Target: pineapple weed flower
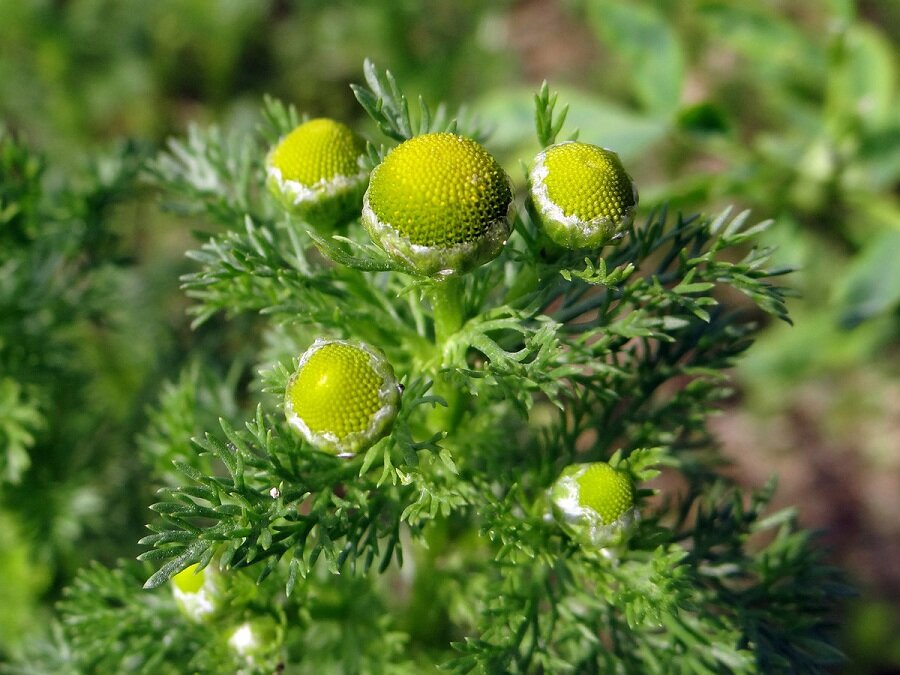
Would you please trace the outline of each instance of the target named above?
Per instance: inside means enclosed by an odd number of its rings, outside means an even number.
[[[615,468],[604,462],[572,465],[563,470],[549,491],[552,514],[562,529],[583,546],[602,549],[625,540],[637,515],[635,505],[635,489],[631,477],[625,472]]]
[[[266,357],[291,349],[295,368],[264,368],[262,389],[281,392],[285,416],[275,419],[263,402],[241,428],[223,416],[219,431],[196,437],[195,449],[158,447],[185,428],[173,413],[192,402],[181,397],[159,409],[151,452],[165,482],[142,560],[163,563],[144,584],[200,599],[206,582],[181,570],[199,562],[219,585],[205,619],[191,622],[168,593],[166,614],[157,596],[134,597],[141,570],[87,570],[62,600],[66,630],[90,672],[122,672],[134,668],[226,672],[419,670],[450,651],[429,617],[462,641],[448,668],[461,671],[531,672],[546,666],[561,672],[744,672],[815,669],[835,659],[826,635],[846,586],[823,563],[789,510],[767,514],[775,483],[749,493],[720,478],[715,452],[682,452],[712,442],[703,420],[728,389],[720,373],[746,345],[754,330],[725,311],[712,321],[719,288],[743,289],[760,310],[787,320],[784,286],[769,281],[784,270],[769,268],[770,253],[746,243],[767,224],[744,230],[747,214],[670,218],[663,208],[635,230],[636,192],[615,153],[583,143],[557,143],[565,112],[553,115],[555,97],[545,86],[535,98],[535,131],[541,152],[513,189],[495,159],[443,113],[423,104],[413,117],[395,79],[366,63],[366,82],[353,92],[384,137],[362,149],[361,142],[294,144],[297,114],[276,101],[266,104],[270,139],[268,175],[249,176],[241,154],[240,195],[197,193],[189,161],[196,155],[230,178],[229,145],[217,133],[162,157],[159,178],[209,209],[225,228],[194,255],[202,267],[185,281],[201,321],[222,312],[261,312],[249,326],[266,329]],[[672,496],[662,515],[637,519],[661,466],[691,481],[690,493]],[[329,178],[362,175],[351,207],[329,220],[296,213],[331,196]],[[771,616],[779,639],[760,644],[758,606],[791,609]],[[261,181],[271,179],[290,211],[277,216]],[[344,169],[323,169],[340,147],[346,147]],[[221,387],[215,379],[204,390],[216,404]],[[243,210],[245,233],[229,227]],[[384,602],[399,587],[404,602]],[[306,177],[291,165],[319,168]]]
[[[329,230],[344,224],[358,215],[362,196],[368,175],[359,165],[365,149],[364,142],[348,127],[333,120],[321,118],[305,122],[291,132],[271,151],[266,160],[267,188],[287,210],[302,218],[314,227]]]
[[[542,228],[551,240],[566,248],[599,248],[616,238],[632,223],[638,199],[637,189],[614,152],[594,145],[570,141],[551,146],[537,155],[530,176],[530,195],[539,215]]]
[[[496,257],[505,244],[510,232],[508,214],[512,196],[509,180],[497,161],[475,140],[449,133],[431,133],[415,137],[397,146],[373,172],[364,199],[362,216],[363,222],[372,239],[390,255],[429,277],[444,277],[468,271]]]
[[[509,179],[495,158],[475,140],[449,132],[424,133],[399,143],[370,174],[361,169],[365,144],[347,126],[333,120],[315,119],[298,126],[270,152],[266,163],[268,188],[286,209],[314,227],[329,230],[359,216],[372,240],[405,269],[434,280],[439,290],[448,285],[444,281],[497,258],[510,236],[511,187]],[[312,447],[345,458],[366,450],[389,433],[398,410],[401,390],[392,368],[380,351],[363,343],[318,339],[302,356],[286,387],[285,408],[288,421]],[[616,153],[594,145],[571,141],[548,146],[536,156],[529,177],[529,193],[542,231],[552,242],[569,249],[599,248],[619,238],[633,221],[638,199],[637,190]],[[629,475],[602,462],[567,467],[548,491],[553,519],[578,543],[602,550],[624,540],[637,516],[634,485]],[[432,293],[436,323],[447,323],[440,318],[448,291]],[[175,585],[199,586],[199,582],[180,578]]]
[[[399,409],[400,388],[392,367],[380,352],[365,344],[342,341],[328,341],[319,339],[300,357],[297,369],[288,382],[285,399],[285,410],[289,424],[299,432],[307,442],[320,450],[344,457],[350,457],[369,448],[388,433]]]

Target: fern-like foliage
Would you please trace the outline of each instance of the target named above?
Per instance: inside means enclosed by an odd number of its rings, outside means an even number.
[[[422,97],[418,97],[418,117],[413,117],[410,112],[408,100],[390,71],[379,72],[374,63],[367,59],[364,64],[364,74],[367,86],[359,85],[350,85],[357,100],[370,117],[376,122],[380,131],[390,139],[401,142],[420,134],[439,132],[461,133],[481,141],[487,134],[476,119],[469,119],[464,109],[459,110],[454,118],[449,118],[446,105],[440,103],[434,111]]]
[[[116,237],[106,220],[111,207],[132,190],[139,165],[139,149],[124,145],[117,152],[85,163],[81,178],[52,193],[45,190],[45,162],[41,156],[0,127],[0,375],[0,482],[20,483],[31,463],[34,446],[47,453],[60,452],[67,436],[85,422],[76,414],[59,414],[62,396],[80,396],[88,377],[82,364],[87,359],[79,338],[92,326],[109,321],[111,297],[116,293]],[[80,409],[72,399],[66,408]]]
[[[151,437],[154,454],[173,459],[173,471],[157,463],[161,487],[141,560],[159,565],[144,585],[154,591],[110,593],[124,582],[124,572],[87,571],[66,606],[65,634],[94,667],[124,642],[147,669],[147,634],[166,641],[146,612],[172,576],[194,563],[215,572],[232,594],[249,585],[270,604],[237,603],[209,628],[194,625],[169,649],[195,653],[226,670],[234,657],[192,644],[260,611],[279,625],[275,662],[303,670],[317,654],[316,672],[423,672],[441,661],[454,672],[527,673],[817,671],[836,658],[827,638],[831,612],[844,587],[788,513],[764,515],[773,486],[748,496],[717,474],[721,463],[705,419],[730,392],[725,374],[767,315],[787,321],[786,289],[776,282],[788,270],[769,267],[770,250],[753,243],[768,222],[748,227],[749,213],[677,216],[663,210],[644,215],[614,246],[589,254],[559,250],[544,239],[528,206],[516,210],[513,236],[498,259],[446,287],[413,277],[370,244],[358,222],[328,238],[293,217],[277,217],[261,188],[260,160],[268,149],[259,141],[193,131],[186,145],[174,143],[152,169],[162,187],[227,228],[191,254],[199,269],[183,279],[198,323],[220,314],[260,313],[264,334],[256,410],[242,426],[226,419],[185,446],[184,423],[158,424]],[[382,348],[406,386],[392,434],[350,461],[317,452],[291,430],[279,406],[298,355],[318,336],[360,339]],[[545,493],[565,465],[608,460],[637,480],[641,518],[627,546],[614,559],[574,543],[548,516]],[[415,123],[397,81],[366,63],[367,86],[353,90],[391,144],[448,125],[424,104]],[[140,619],[142,635],[118,628],[109,636],[87,598],[92,594]],[[554,97],[545,86],[536,98],[538,141],[545,146],[561,132],[565,115],[553,116]],[[454,293],[458,324],[448,331],[436,299]],[[296,114],[270,100],[268,117],[296,121]],[[188,656],[163,650],[153,666]]]
[[[122,488],[129,478],[131,439],[142,421],[128,403],[138,388],[152,383],[155,324],[144,306],[138,310],[134,289],[140,288],[143,301],[149,289],[137,281],[135,257],[116,217],[118,204],[139,194],[136,180],[144,153],[137,145],[124,143],[106,154],[83,158],[78,171],[61,174],[24,140],[0,127],[0,520],[4,534],[0,557],[0,605],[0,662],[17,653],[26,634],[40,630],[46,606],[71,579],[77,567],[100,556],[110,560],[130,548],[127,535],[115,542],[97,536],[105,513],[114,513],[109,522],[126,534],[128,517],[137,512],[141,491]]]

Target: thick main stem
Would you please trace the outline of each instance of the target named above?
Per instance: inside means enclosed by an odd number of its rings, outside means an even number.
[[[433,285],[430,290],[430,299],[433,311],[435,334],[435,342],[437,347],[442,350],[448,338],[458,331],[463,323],[463,291],[461,278],[454,276]]]
[[[463,285],[459,276],[454,276],[433,285],[429,293],[434,319],[435,344],[439,360],[438,367],[442,365],[447,341],[462,327],[464,320],[463,295]],[[457,426],[464,413],[467,397],[447,378],[438,375],[433,390],[447,402],[447,409],[437,416],[445,430],[449,432]]]

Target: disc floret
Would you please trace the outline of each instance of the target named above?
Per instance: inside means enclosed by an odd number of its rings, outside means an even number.
[[[510,233],[509,215],[512,193],[508,177],[494,157],[476,141],[456,134],[440,132],[416,136],[394,148],[372,173],[363,203],[363,223],[374,241],[403,265],[421,275],[439,278],[468,271],[495,258],[503,248]]]
[[[591,144],[569,141],[550,146],[537,155],[529,176],[531,197],[543,229],[549,238],[565,248],[600,248],[622,233],[633,221],[638,199],[637,189],[615,152]]]
[[[381,352],[366,344],[346,341],[318,339],[300,358],[297,369],[286,386],[285,409],[288,422],[312,445],[320,450],[345,457],[350,457],[368,448],[389,433],[399,408],[400,388],[392,367]]]
[[[266,162],[268,187],[271,193],[290,211],[317,228],[332,228],[345,223],[359,214],[368,174],[359,164],[365,150],[364,142],[345,124],[326,118],[316,118],[303,123],[282,139],[269,154]]]
[[[549,494],[553,516],[564,530],[583,545],[595,547],[604,547],[622,540],[636,518],[634,485],[630,475],[603,462],[572,465],[566,468],[551,487]]]

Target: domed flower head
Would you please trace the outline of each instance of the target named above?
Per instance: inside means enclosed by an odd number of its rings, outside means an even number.
[[[315,227],[329,229],[345,223],[360,213],[362,195],[366,187],[367,173],[358,163],[365,150],[364,142],[348,127],[334,120],[319,118],[303,123],[282,139],[267,157],[267,186],[274,196],[290,211],[301,217]]]
[[[417,136],[398,145],[372,173],[363,206],[363,223],[374,241],[393,257],[423,275],[438,278],[468,271],[496,257],[506,242],[510,231],[508,216],[512,195],[508,178],[496,160],[477,141],[458,135],[440,132]]]
[[[389,432],[399,408],[400,388],[391,366],[381,353],[368,345],[343,341],[328,341],[319,339],[300,358],[298,368],[289,381],[286,389],[285,408],[288,421],[310,444],[323,451],[345,457],[349,457],[367,449]]]
[[[200,570],[198,564],[193,564],[172,577],[172,591],[177,605],[184,615],[194,622],[200,622],[214,614],[221,603],[221,590],[217,573],[209,567]]]
[[[635,491],[631,477],[625,472],[614,468],[605,462],[572,465],[566,468],[551,487],[549,493],[553,515],[562,528],[576,540],[587,546],[602,547],[621,540],[636,517],[634,505]]]
[[[622,165],[616,153],[594,145],[571,141],[550,146],[536,156],[534,166],[530,173],[530,190],[532,201],[538,212],[542,227],[551,240],[567,248],[600,248],[632,224],[638,200],[637,189]]]

